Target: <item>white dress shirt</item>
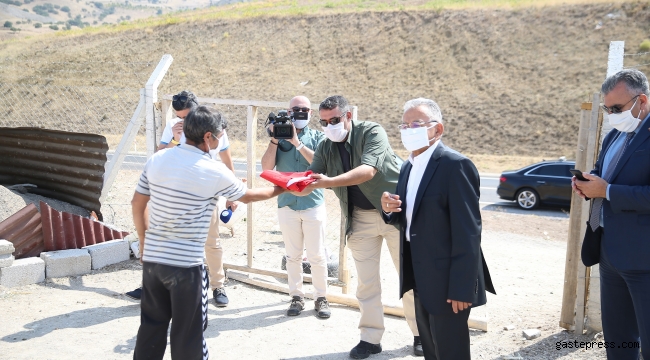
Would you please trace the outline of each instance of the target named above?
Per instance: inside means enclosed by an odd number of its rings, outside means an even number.
[[[414,158],[412,153],[408,159],[412,165],[407,185],[406,196],[406,220],[407,222],[405,236],[406,234],[406,240],[410,242],[410,227],[413,213],[413,209],[416,197],[421,181],[430,159],[433,153],[437,147],[440,139],[433,144],[424,152]]]

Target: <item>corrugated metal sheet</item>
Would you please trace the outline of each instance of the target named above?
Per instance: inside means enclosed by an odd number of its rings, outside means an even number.
[[[108,147],[105,137],[99,135],[68,132],[35,128],[0,128],[0,184],[9,185],[27,183],[37,185],[37,189],[30,189],[31,192],[47,197],[64,201],[96,212],[100,220],[102,219],[99,200],[103,184],[104,167],[107,160],[106,155]]]
[[[110,228],[97,221],[69,213],[65,212],[60,212],[53,209],[41,200],[40,205],[41,211],[43,240],[46,251],[73,249],[81,248],[85,246],[103,242],[109,240],[122,239],[130,233],[121,232]]]
[[[39,256],[42,251],[45,251],[41,221],[41,216],[34,204],[30,204],[3,221],[0,225],[0,237],[13,243],[15,248],[14,256],[18,259],[28,257]]]

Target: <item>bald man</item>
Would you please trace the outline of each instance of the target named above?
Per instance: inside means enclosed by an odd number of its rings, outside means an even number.
[[[304,308],[303,275],[303,249],[305,249],[311,266],[312,281],[315,293],[315,310],[318,317],[328,319],[331,314],[326,298],[327,284],[327,258],[324,241],[327,214],[325,208],[323,191],[319,189],[307,196],[301,197],[286,193],[278,197],[278,217],[287,255],[286,265],[288,276],[288,284],[292,298],[287,316],[298,316]],[[325,137],[323,133],[309,128],[309,124],[312,112],[310,100],[303,96],[295,96],[290,102],[288,113],[292,120],[294,137],[290,139],[276,139],[271,136],[267,149],[262,158],[262,170],[274,170],[285,172],[305,172],[313,160],[315,149]],[[271,135],[273,129],[271,124],[269,130]]]

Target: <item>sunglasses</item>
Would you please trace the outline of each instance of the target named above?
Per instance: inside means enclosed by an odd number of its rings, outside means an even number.
[[[293,107],[290,109],[294,112],[309,112],[310,110],[309,108],[305,107]]]
[[[634,100],[640,96],[640,94],[635,96],[626,103],[622,105],[613,105],[610,107],[608,107],[604,105],[602,105],[602,109],[606,112],[610,114],[618,114],[622,112],[622,108],[626,106],[628,104],[633,100]]]
[[[338,117],[334,117],[328,120],[329,119],[323,119],[319,120],[320,123],[322,127],[327,127],[329,123],[329,125],[335,125],[339,123],[340,123],[341,119],[343,119],[345,118],[345,114],[342,115]]]
[[[427,127],[425,126],[429,123],[436,123],[438,122],[434,120],[432,121],[426,121],[418,120],[420,121],[415,121],[410,124],[403,123],[397,126],[400,130],[404,130],[410,128],[414,128],[414,129],[422,127]]]

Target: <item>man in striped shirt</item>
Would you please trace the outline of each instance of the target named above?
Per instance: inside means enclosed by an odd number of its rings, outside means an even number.
[[[150,158],[145,166],[132,201],[133,216],[140,243],[143,266],[143,289],[141,303],[141,324],[137,336],[134,359],[162,359],[165,352],[169,322],[173,320],[170,333],[171,354],[173,359],[208,359],[208,352],[202,333],[207,326],[207,278],[203,264],[204,248],[213,211],[220,195],[232,201],[248,202],[266,200],[285,192],[279,187],[249,189],[224,165],[211,158],[210,150],[219,148],[219,142],[224,133],[226,122],[218,112],[201,105],[188,114],[182,126],[187,142],[179,146],[159,151]],[[148,228],[145,221],[145,211],[148,203],[149,209]]]

